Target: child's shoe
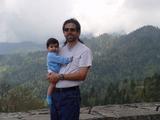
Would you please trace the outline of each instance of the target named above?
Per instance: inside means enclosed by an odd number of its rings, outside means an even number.
[[[52,97],[51,96],[47,96],[46,100],[47,100],[48,105],[51,106],[52,102]]]

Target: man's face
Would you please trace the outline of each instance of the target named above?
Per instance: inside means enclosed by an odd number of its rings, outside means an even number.
[[[65,37],[67,41],[68,42],[72,42],[76,40],[78,40],[80,34],[78,31],[77,33],[76,26],[74,23],[67,23],[64,27],[64,31],[63,32]]]

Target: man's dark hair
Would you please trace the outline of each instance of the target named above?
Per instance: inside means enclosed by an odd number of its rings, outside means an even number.
[[[57,39],[53,38],[49,38],[47,41],[46,46],[48,48],[50,44],[58,44],[59,47],[59,43]]]
[[[65,25],[69,23],[72,23],[76,25],[76,30],[77,32],[81,32],[81,28],[80,24],[76,19],[73,18],[66,20],[63,25],[63,28],[62,28],[64,32]]]
[[[81,33],[81,27],[79,22],[77,22],[79,21],[73,18],[70,19],[66,20],[63,25],[62,30],[63,28],[63,32],[64,32],[65,26],[66,24],[71,23],[75,24],[76,26],[76,31],[80,33]],[[79,42],[83,43],[85,42],[81,41],[78,37]],[[64,44],[65,46],[67,43],[67,41],[65,41]]]

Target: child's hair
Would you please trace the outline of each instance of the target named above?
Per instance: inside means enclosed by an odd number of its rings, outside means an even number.
[[[59,43],[57,39],[53,38],[49,38],[47,41],[46,46],[48,48],[50,44],[58,44],[59,47]]]

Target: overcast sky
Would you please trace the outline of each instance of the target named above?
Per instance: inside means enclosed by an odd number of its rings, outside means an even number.
[[[64,39],[61,28],[64,21],[69,18],[76,18],[81,24],[82,29],[82,33],[92,33],[95,35],[99,35],[104,33],[123,32],[127,33],[132,31],[144,25],[153,25],[160,28],[160,0],[0,0],[0,42],[12,42],[27,41],[44,42],[50,37],[55,37],[60,40]]]

